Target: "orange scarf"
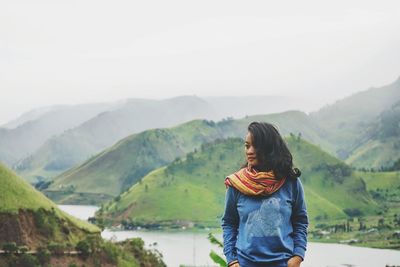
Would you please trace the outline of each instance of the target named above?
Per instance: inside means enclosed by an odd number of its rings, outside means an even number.
[[[277,191],[284,183],[287,178],[280,179],[276,179],[273,171],[265,172],[258,172],[250,167],[245,167],[234,173],[226,177],[225,181],[225,185],[234,187],[242,193],[246,195],[254,196],[259,195],[265,196],[266,195],[270,195]]]

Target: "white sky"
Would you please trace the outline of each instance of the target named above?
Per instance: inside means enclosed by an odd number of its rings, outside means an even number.
[[[400,76],[400,1],[273,1],[217,1],[171,1],[127,1],[67,0],[32,1],[0,0],[0,124],[12,119],[31,108],[56,104],[69,104],[117,100],[130,97],[165,98],[180,95],[273,95],[300,96],[327,103],[372,86],[381,86],[392,82]]]

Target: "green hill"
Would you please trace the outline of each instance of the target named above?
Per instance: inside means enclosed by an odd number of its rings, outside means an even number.
[[[141,181],[110,203],[106,204],[98,214],[100,218],[112,223],[129,222],[137,225],[153,223],[171,225],[183,225],[193,222],[199,225],[217,226],[223,209],[225,187],[223,183],[225,177],[239,168],[244,161],[243,140],[239,139],[227,139],[204,145],[197,152],[188,154],[185,160],[177,160],[165,167],[160,168],[143,177]],[[296,137],[288,137],[287,142],[294,156],[295,164],[303,171],[302,180],[304,184],[310,217],[313,220],[346,218],[348,214],[355,211],[365,214],[374,213],[378,206],[372,199],[366,190],[364,181],[353,173],[349,167],[339,160],[322,151],[318,147]]]
[[[393,212],[400,212],[400,171],[393,171],[391,172],[358,172],[358,175],[362,176],[365,181],[367,185],[367,189],[371,194],[377,202],[384,204],[388,208],[392,208]]]
[[[144,248],[144,242],[140,239],[132,239],[117,243],[105,241],[100,237],[100,229],[93,225],[75,218],[63,212],[53,203],[43,195],[5,166],[0,163],[0,251],[0,266],[57,266],[61,267],[80,266],[96,267],[101,266],[119,267],[130,266],[134,267],[141,266],[154,266],[165,267],[160,255]],[[30,251],[28,253],[14,252],[24,250]]]
[[[368,168],[380,169],[381,167],[385,168],[389,168],[394,164],[396,160],[400,159],[399,153],[400,147],[400,101],[380,114],[374,122],[370,124],[368,128],[362,133],[348,158],[346,162],[358,168]]]
[[[338,101],[331,105],[325,107],[316,112],[310,114],[310,118],[314,120],[324,132],[322,136],[333,146],[327,149],[342,159],[347,159],[354,149],[354,145],[360,142],[360,135],[363,135],[367,128],[376,120],[379,115],[400,100],[400,78],[391,84],[377,88],[373,88],[357,93]]]
[[[143,176],[155,169],[168,164],[178,157],[184,156],[195,149],[199,149],[202,144],[218,139],[230,137],[244,137],[248,124],[252,121],[267,121],[280,126],[280,131],[285,135],[301,132],[303,137],[315,143],[324,143],[318,134],[318,129],[303,112],[291,111],[277,114],[252,116],[238,120],[228,119],[217,122],[202,120],[197,120],[182,124],[171,128],[150,130],[135,134],[123,139],[116,144],[76,167],[71,169],[55,178],[54,182],[46,192],[49,197],[55,201],[61,203],[99,203],[116,196],[134,184]]]
[[[38,179],[45,179],[52,178],[86,160],[92,156],[109,147],[121,139],[126,137],[131,134],[154,128],[169,127],[191,120],[198,118],[205,118],[213,116],[213,109],[207,102],[200,98],[193,96],[182,96],[161,100],[129,99],[116,105],[110,110],[100,113],[77,126],[50,138],[30,155],[25,158],[18,163],[15,169],[20,175],[29,181],[35,182]]]
[[[195,96],[183,96],[160,100],[140,99],[127,99],[113,103],[106,103],[102,111],[87,117],[84,109],[77,106],[57,107],[59,109],[70,109],[69,113],[79,117],[80,123],[59,130],[50,135],[41,137],[37,131],[43,131],[47,132],[59,124],[64,124],[69,121],[68,117],[53,116],[57,113],[54,107],[50,107],[48,111],[39,110],[26,114],[8,125],[9,127],[21,125],[25,122],[43,117],[52,117],[51,123],[36,123],[37,127],[21,127],[18,132],[0,128],[0,159],[11,159],[7,163],[15,169],[19,175],[31,182],[44,179],[51,179],[114,144],[119,140],[132,134],[155,128],[171,127],[195,119],[206,119],[219,120],[228,116],[238,118],[252,114],[267,114],[285,111],[291,109],[309,109],[308,103],[293,97],[265,96],[215,97],[200,98]],[[27,148],[31,143],[35,143],[35,149]],[[83,107],[92,105],[84,103]],[[19,154],[18,158],[13,154]]]
[[[0,220],[1,224],[0,231],[0,245],[11,241],[27,245],[34,248],[51,241],[58,242],[66,242],[75,243],[89,234],[100,234],[100,229],[93,225],[70,216],[58,209],[57,206],[26,182],[19,177],[5,166],[0,163],[0,197]]]
[[[175,158],[183,156],[190,151],[199,146],[204,142],[211,141],[222,136],[216,127],[208,125],[206,121],[194,121],[189,123],[169,129],[158,129],[150,130],[130,136],[120,141],[110,148],[105,150],[96,156],[81,165],[66,172],[55,178],[54,182],[46,193],[55,200],[57,192],[63,192],[68,197],[61,199],[65,202],[70,202],[79,199],[79,193],[90,193],[111,198],[118,195],[122,191],[128,188],[140,178],[149,172],[154,169],[172,162]],[[88,199],[93,199],[91,195],[86,195]],[[72,188],[73,192],[67,192]],[[60,197],[65,197],[62,193]]]

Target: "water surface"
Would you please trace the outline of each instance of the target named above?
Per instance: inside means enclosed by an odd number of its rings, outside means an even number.
[[[107,229],[101,233],[104,238],[119,241],[134,237],[141,237],[145,242],[148,249],[156,249],[162,253],[165,263],[170,267],[177,267],[182,264],[196,266],[215,266],[208,256],[209,252],[213,250],[222,254],[221,250],[217,246],[210,244],[207,238],[207,232],[199,233],[193,233],[185,231],[177,232],[134,231],[111,231]],[[309,242],[305,260],[300,267],[371,267],[400,266],[400,251],[356,247],[340,244],[331,244],[315,243]],[[89,206],[59,205],[60,208],[74,216],[83,219],[93,216],[98,207]],[[221,234],[217,234],[216,237],[221,238]]]

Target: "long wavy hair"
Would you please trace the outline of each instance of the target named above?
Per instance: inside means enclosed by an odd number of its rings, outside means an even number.
[[[293,168],[293,157],[282,137],[275,126],[269,123],[261,122],[251,122],[248,127],[248,132],[252,134],[252,139],[259,165],[255,167],[260,171],[273,171],[277,179],[287,178],[295,179],[301,175],[301,171],[297,168]],[[247,167],[247,161],[245,165]]]

